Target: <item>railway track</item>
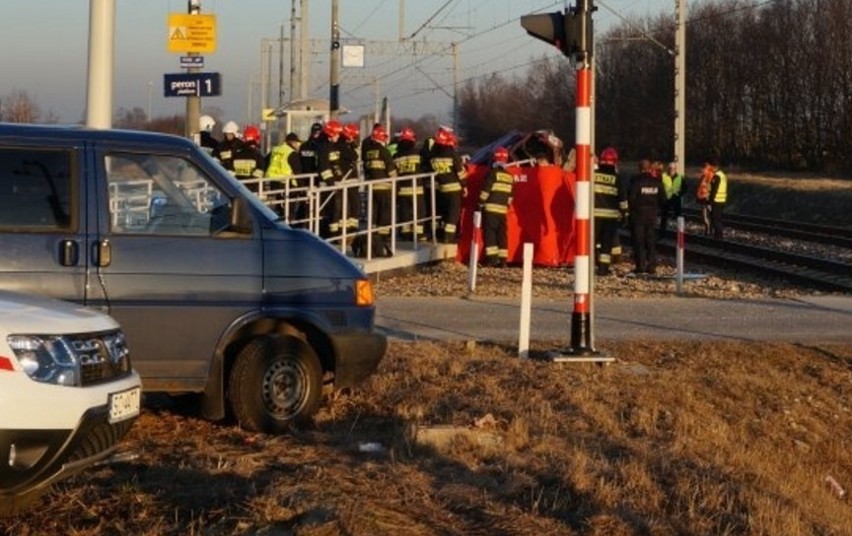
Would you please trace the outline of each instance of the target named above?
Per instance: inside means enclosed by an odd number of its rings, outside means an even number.
[[[830,259],[778,250],[734,241],[719,241],[712,238],[692,233],[685,233],[685,257],[691,261],[756,271],[822,290],[852,292],[852,265]],[[658,249],[673,255],[676,249],[676,237],[674,232],[666,232],[658,241]]]
[[[825,226],[787,220],[782,220],[737,214],[725,214],[724,218],[726,227],[810,242],[848,248],[852,249],[852,229],[840,227]],[[700,212],[695,209],[683,209],[683,216],[691,221],[700,222]]]

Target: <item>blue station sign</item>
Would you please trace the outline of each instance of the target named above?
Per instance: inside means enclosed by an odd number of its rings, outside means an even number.
[[[164,97],[180,97],[195,96],[204,97],[221,95],[221,77],[220,73],[178,73],[174,74],[164,74]]]

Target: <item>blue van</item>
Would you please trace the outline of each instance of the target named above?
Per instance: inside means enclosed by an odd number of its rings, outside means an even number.
[[[370,281],[360,269],[338,251],[308,231],[291,228],[190,140],[174,136],[147,132],[90,129],[83,127],[0,124],[0,282],[1,289],[44,295],[103,309],[119,322],[134,353],[134,366],[142,377],[146,392],[202,393],[202,412],[207,419],[223,419],[229,412],[247,429],[272,433],[284,431],[292,424],[310,419],[322,403],[323,388],[352,387],[372,374],[386,351],[386,338],[374,328],[375,303]]]

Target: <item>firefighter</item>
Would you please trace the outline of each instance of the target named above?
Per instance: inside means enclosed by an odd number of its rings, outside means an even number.
[[[507,240],[507,213],[511,201],[514,178],[506,169],[509,158],[509,151],[504,147],[500,146],[494,150],[492,166],[486,178],[479,196],[479,209],[483,217],[483,236],[485,248],[485,263],[490,266],[505,267],[508,255]]]
[[[286,189],[277,199],[284,202],[279,205],[279,214],[291,221],[305,217],[304,201],[291,202],[290,197],[302,197],[298,195],[289,197],[289,191],[284,187],[295,188],[299,186],[298,180],[291,176],[300,174],[299,148],[301,143],[297,134],[288,133],[284,142],[273,147],[268,157],[269,160],[264,177],[277,178],[290,177],[288,183],[279,183],[279,187]]]
[[[263,178],[265,174],[265,158],[259,149],[259,145],[261,137],[260,129],[253,125],[247,125],[244,130],[241,145],[234,151],[233,158],[234,175],[241,181],[254,181],[246,184],[247,188],[255,194],[260,196],[263,201],[267,195],[260,195],[260,184],[254,180]]]
[[[242,145],[242,141],[238,138],[239,132],[239,127],[237,123],[233,121],[228,121],[224,126],[222,130],[223,134],[223,138],[219,143],[213,153],[214,158],[218,160],[225,169],[234,174],[234,168],[233,161],[235,153]]]
[[[342,125],[336,120],[331,119],[322,126],[322,131],[317,140],[316,149],[317,169],[320,186],[333,186],[339,183],[343,177],[342,164],[342,145],[339,140],[342,133]],[[341,230],[342,205],[340,192],[333,191],[324,193],[320,202],[322,219],[320,223],[320,235],[326,238],[338,236]]]
[[[456,148],[457,139],[452,130],[447,127],[441,127],[436,133],[428,164],[430,170],[436,174],[435,185],[437,189],[437,210],[440,217],[439,239],[444,243],[449,244],[456,243],[456,237],[461,209],[463,195],[466,184],[466,173]]]
[[[348,123],[343,126],[341,138],[341,153],[343,181],[351,185],[345,189],[345,213],[343,219],[347,234],[355,234],[359,229],[359,222],[361,211],[361,198],[358,183],[360,182],[359,161],[360,130],[358,125],[354,123]]]
[[[220,142],[213,136],[212,132],[217,122],[209,115],[202,115],[199,119],[199,145],[205,153],[212,156]]]
[[[598,160],[598,167],[594,174],[594,222],[596,261],[596,272],[598,276],[606,276],[611,273],[612,253],[619,227],[619,222],[626,218],[628,207],[626,197],[626,191],[622,183],[622,179],[617,169],[618,163],[618,153],[613,147],[607,147],[602,151]]]
[[[723,240],[724,234],[723,213],[727,198],[728,181],[725,173],[720,169],[718,160],[714,157],[709,157],[705,163],[711,173],[708,201],[710,209],[710,231],[714,239],[719,240]]]
[[[660,228],[661,233],[667,229],[668,219],[670,214],[674,217],[675,221],[682,215],[682,197],[685,187],[683,175],[678,172],[676,161],[668,163],[668,170],[662,174],[661,180],[666,194],[667,200],[661,211]]]
[[[634,273],[639,274],[652,274],[656,272],[657,259],[656,255],[657,225],[660,209],[666,201],[665,191],[659,178],[654,176],[651,162],[646,159],[642,159],[639,166],[639,174],[631,180],[628,197],[631,224],[633,235],[635,268]]]
[[[422,222],[426,215],[426,206],[422,178],[406,180],[399,180],[398,185],[397,196],[398,212],[398,220],[402,225],[402,239],[407,240],[416,240],[420,238],[424,238]],[[421,155],[416,146],[416,134],[411,128],[406,127],[400,131],[396,154],[393,160],[399,176],[409,176],[423,173]]]
[[[381,180],[397,177],[397,171],[390,153],[386,145],[389,139],[388,134],[383,125],[377,123],[373,128],[370,137],[366,138],[362,144],[362,155],[365,177],[366,181],[378,181],[371,185],[372,201],[372,218],[373,228],[377,230],[373,237],[375,250],[388,257],[390,252],[389,246],[393,211],[393,195],[394,181]]]

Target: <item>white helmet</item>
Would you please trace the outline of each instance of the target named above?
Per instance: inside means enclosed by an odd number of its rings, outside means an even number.
[[[222,131],[225,135],[229,133],[236,135],[239,133],[239,127],[236,122],[232,121],[228,121],[224,126]]]
[[[199,127],[200,131],[205,132],[211,132],[215,126],[216,122],[212,116],[208,115],[202,115],[199,119]]]

